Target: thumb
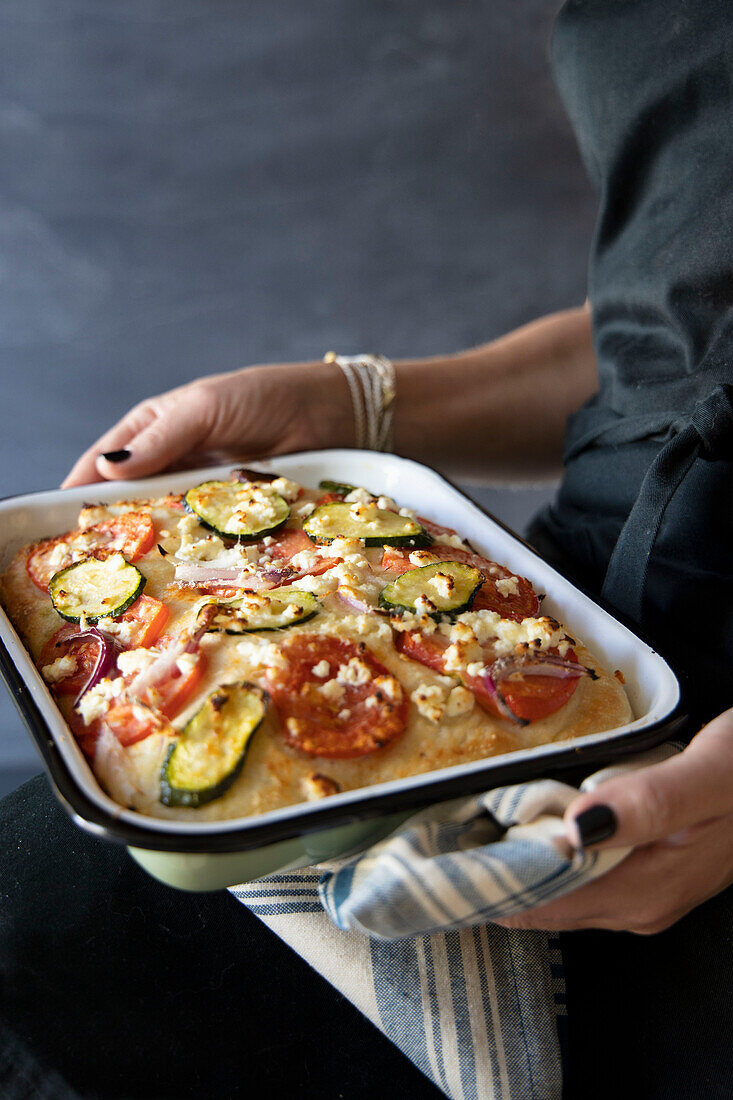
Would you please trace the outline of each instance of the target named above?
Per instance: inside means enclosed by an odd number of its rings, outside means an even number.
[[[583,793],[568,806],[564,818],[567,837],[576,848],[636,847],[666,838],[694,825],[730,813],[733,809],[733,710],[728,710],[716,718],[699,732],[685,751],[661,763],[610,779],[590,792]]]

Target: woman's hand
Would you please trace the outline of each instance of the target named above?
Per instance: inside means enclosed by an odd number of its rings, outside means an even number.
[[[64,488],[104,480],[135,478],[183,465],[204,465],[212,461],[241,461],[283,452],[354,445],[354,424],[348,387],[340,369],[332,364],[316,363],[257,366],[230,373],[206,377],[140,403],[83,454],[62,484]],[[104,453],[130,451],[122,461],[108,461]]]
[[[593,850],[609,847],[632,846],[635,850],[611,872],[561,899],[499,922],[505,927],[554,930],[605,929],[650,934],[663,931],[698,905],[733,883],[733,710],[728,710],[707,725],[684,752],[662,763],[608,781],[574,800],[565,813],[566,832],[572,843]]]

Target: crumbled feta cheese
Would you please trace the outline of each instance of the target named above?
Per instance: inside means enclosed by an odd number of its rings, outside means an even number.
[[[354,657],[349,660],[347,664],[341,665],[338,670],[336,679],[343,684],[358,686],[369,682],[372,678],[372,672],[368,665],[358,658]]]
[[[330,576],[331,570],[325,574],[319,576],[307,575],[298,579],[297,584],[298,589],[310,592],[315,595],[326,595],[336,590],[338,582],[337,578]]]
[[[436,591],[439,596],[445,599],[450,599],[454,592],[455,588],[455,582],[452,576],[448,573],[437,571],[428,581],[428,585]]]
[[[368,521],[374,519],[378,510],[378,504],[372,500],[366,503],[355,503],[350,505],[349,512],[352,519],[359,521]]]
[[[341,788],[338,782],[330,777],[316,772],[312,772],[304,778],[301,782],[303,790],[308,800],[317,800],[340,792]]]
[[[420,616],[424,615],[428,616],[437,611],[437,605],[427,597],[423,595],[419,595],[415,600],[415,612]]]
[[[188,675],[193,671],[197,664],[197,656],[192,653],[182,653],[176,660],[176,666],[182,675]]]
[[[336,679],[330,679],[323,684],[317,686],[316,690],[327,700],[335,705],[339,704],[343,697],[346,690],[345,686]]]
[[[460,672],[464,667],[464,661],[460,646],[457,644],[452,644],[445,650],[444,657],[444,668],[446,672]]]
[[[120,677],[113,680],[103,679],[98,684],[83,695],[76,709],[87,726],[97,719],[102,717],[109,708],[110,703],[124,691],[124,680]]]
[[[338,712],[338,718],[343,721],[345,721],[349,719],[351,715],[351,710],[348,708],[344,708]]]
[[[426,550],[414,550],[409,555],[409,561],[413,566],[420,567],[426,566],[434,563],[440,560],[437,556]]]
[[[117,666],[120,672],[123,676],[132,675],[136,675],[141,672],[155,662],[159,655],[150,650],[142,648],[137,648],[120,653],[117,660]]]
[[[465,548],[465,545],[462,539],[456,534],[438,533],[434,537],[435,542],[455,548]]]
[[[316,665],[312,667],[311,671],[313,675],[324,680],[329,675],[330,669],[330,663],[325,659],[321,659]]]
[[[391,617],[392,628],[398,632],[411,632],[418,631],[424,634],[431,634],[438,630],[438,625],[437,621],[426,614],[416,615],[408,613],[402,615],[395,615]]]
[[[500,579],[495,582],[495,586],[497,590],[502,596],[507,597],[513,595],[518,595],[519,591],[517,577],[512,576],[510,577]]]
[[[421,716],[436,724],[443,718],[443,705],[445,701],[445,692],[440,686],[422,683],[412,692],[410,697],[415,704]]]
[[[472,677],[477,677],[481,676],[487,672],[487,667],[483,661],[477,661],[473,662],[469,662],[466,667],[466,673]]]
[[[71,655],[67,655],[58,658],[50,664],[42,667],[41,673],[45,681],[51,684],[56,683],[66,678],[74,673],[77,668],[77,659]]]
[[[476,642],[477,638],[473,630],[465,623],[458,621],[452,624],[448,624],[449,634],[450,642],[470,644]]]
[[[456,686],[450,691],[445,708],[445,715],[450,718],[457,717],[461,717],[468,713],[473,709],[475,702],[475,698],[472,692],[461,686]]]
[[[321,552],[325,557],[336,555],[343,558],[348,562],[358,562],[368,566],[368,560],[365,556],[362,540],[359,539],[336,537],[328,546],[321,548]]]
[[[253,634],[245,637],[237,644],[237,650],[242,657],[252,665],[283,669],[288,667],[287,658],[276,643],[267,642]]]
[[[399,515],[408,518],[415,520],[417,519],[417,513],[413,510],[405,507],[399,508]]]
[[[306,500],[294,506],[291,511],[294,516],[301,519],[307,518],[315,509],[316,506],[314,502]]]
[[[50,569],[57,571],[64,567],[67,563],[71,561],[71,548],[64,542],[60,542],[53,547],[45,556],[45,563]]]
[[[322,563],[319,555],[316,551],[309,549],[305,549],[293,555],[290,563],[293,568],[307,572],[316,568]]]
[[[124,619],[116,620],[109,618],[103,618],[98,620],[97,624],[98,628],[118,639],[121,644],[128,645],[132,640],[138,628],[138,624],[133,621]]]
[[[293,501],[297,498],[301,491],[301,486],[297,483],[284,477],[280,477],[275,479],[270,483],[270,487],[287,501]]]
[[[394,677],[380,675],[375,678],[373,682],[377,690],[386,696],[392,702],[399,702],[402,697],[402,688],[400,684]]]
[[[363,488],[359,487],[352,490],[344,496],[344,501],[348,503],[368,503],[374,500],[373,495]]]

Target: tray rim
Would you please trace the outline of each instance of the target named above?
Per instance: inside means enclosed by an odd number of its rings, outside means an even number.
[[[6,645],[0,636],[0,675],[36,745],[57,797],[76,824],[95,836],[138,848],[176,853],[205,854],[243,852],[277,842],[401,811],[408,811],[506,783],[610,761],[627,754],[648,749],[680,731],[686,723],[683,681],[663,654],[645,638],[642,631],[568,575],[561,573],[521,536],[463,492],[448,476],[426,463],[395,454],[391,456],[428,471],[449,486],[460,497],[627,630],[662,661],[677,682],[677,703],[657,720],[639,728],[591,735],[572,743],[555,742],[350,791],[319,803],[301,803],[262,815],[200,824],[211,828],[197,833],[195,824],[185,831],[169,827],[184,824],[160,819],[168,828],[147,824],[133,824],[95,803],[81,788],[71,772],[40,709]],[[378,454],[349,447],[308,452],[288,452],[273,459],[313,459],[346,454],[375,458]],[[9,504],[62,490],[45,490],[38,493],[13,495],[2,499],[2,503]],[[192,469],[190,475],[231,468],[235,463]],[[272,458],[252,460],[252,466],[270,466]],[[180,476],[189,470],[158,474],[153,477]],[[104,488],[134,483],[104,482]]]

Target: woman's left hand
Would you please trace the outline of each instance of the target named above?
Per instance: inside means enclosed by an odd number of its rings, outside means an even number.
[[[557,930],[602,929],[651,934],[663,931],[698,905],[733,883],[733,708],[711,721],[682,753],[659,764],[610,780],[572,801],[563,819],[570,842],[590,850],[631,846],[634,850],[610,873],[560,899],[496,923],[511,928]]]

